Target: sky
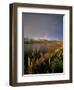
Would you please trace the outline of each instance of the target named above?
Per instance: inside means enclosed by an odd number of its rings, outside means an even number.
[[[63,40],[63,15],[55,14],[42,14],[28,13],[22,13],[22,30],[24,30],[24,37],[26,37],[36,39],[42,38],[41,39],[56,40]]]

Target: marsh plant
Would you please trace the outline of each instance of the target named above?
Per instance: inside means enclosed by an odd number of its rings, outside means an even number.
[[[51,45],[54,47],[49,48],[50,45],[47,46],[45,42],[45,44],[43,43],[44,44],[38,43],[32,43],[32,40],[28,40],[24,45],[24,74],[40,74],[44,73],[42,74],[47,73],[62,73],[63,71],[63,47],[60,47],[62,46],[58,44],[55,46],[56,45]],[[53,44],[55,43],[50,42]]]

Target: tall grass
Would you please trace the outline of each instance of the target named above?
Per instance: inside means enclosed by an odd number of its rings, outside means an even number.
[[[53,52],[53,53],[51,56],[50,54],[46,48],[42,47],[38,48],[40,49],[34,48],[32,48],[30,53],[26,53],[24,57],[25,60],[24,61],[26,60],[26,62],[24,62],[24,73],[27,74],[35,74],[50,73],[62,73],[63,71],[63,48],[57,50],[57,52]]]

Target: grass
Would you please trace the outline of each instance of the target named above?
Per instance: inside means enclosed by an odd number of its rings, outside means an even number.
[[[57,40],[51,41],[44,40],[40,41],[31,41],[33,40],[30,41],[29,39],[28,43],[24,42],[25,47],[24,48],[24,74],[35,74],[50,73],[62,73],[63,71],[63,41],[55,41]],[[32,45],[36,45],[37,43],[39,46],[37,48]]]

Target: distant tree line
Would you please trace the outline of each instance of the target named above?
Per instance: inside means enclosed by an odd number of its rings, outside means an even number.
[[[27,37],[25,38],[24,39],[24,44],[27,44],[32,43],[33,39],[31,39]]]

